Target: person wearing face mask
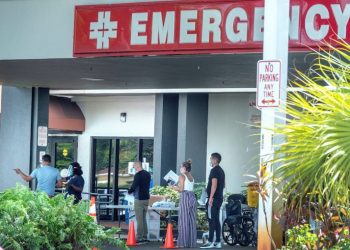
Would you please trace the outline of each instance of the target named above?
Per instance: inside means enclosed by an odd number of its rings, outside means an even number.
[[[210,159],[212,169],[211,169],[208,181],[207,188],[208,201],[206,205],[207,211],[207,215],[209,222],[209,238],[208,243],[200,247],[201,249],[218,248],[222,248],[221,239],[220,209],[223,202],[223,192],[225,185],[225,173],[219,164],[220,164],[221,160],[221,155],[218,153],[212,153]],[[215,243],[214,240],[214,231],[215,233]]]
[[[197,240],[196,218],[197,208],[197,201],[194,192],[194,179],[191,173],[191,169],[192,161],[188,160],[182,163],[180,170],[181,175],[179,177],[178,185],[171,188],[181,193],[180,199],[178,223],[178,238],[177,243],[178,247],[183,248],[195,248]]]
[[[58,169],[52,166],[51,165],[51,156],[47,154],[46,154],[42,156],[42,160],[41,167],[36,169],[29,175],[24,174],[19,168],[15,169],[14,169],[16,173],[22,177],[22,179],[28,182],[34,179],[38,180],[37,181],[37,189],[35,190],[47,193],[49,197],[53,197],[55,193],[55,186],[60,187],[62,186],[62,182],[60,174]]]
[[[77,162],[73,162],[70,166],[72,170],[69,180],[66,185],[67,193],[67,195],[73,195],[74,197],[74,204],[77,204],[82,198],[82,192],[84,187],[84,183],[85,183],[84,179],[82,176],[83,172],[79,163]]]
[[[148,234],[148,230],[146,218],[149,203],[150,195],[149,191],[150,187],[151,176],[150,173],[143,169],[141,161],[135,161],[133,165],[136,173],[134,177],[133,183],[128,191],[129,195],[133,193],[135,199],[134,204],[134,208],[137,224],[137,243],[142,243],[150,241],[147,238]]]

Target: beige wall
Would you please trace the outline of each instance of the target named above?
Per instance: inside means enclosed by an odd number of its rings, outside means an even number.
[[[225,171],[226,175],[226,191],[232,193],[239,193],[246,188],[244,187],[245,183],[254,179],[246,175],[255,175],[258,169],[259,155],[259,136],[252,136],[260,133],[260,130],[251,128],[246,124],[252,124],[252,120],[260,115],[260,111],[248,104],[255,101],[255,94],[241,93],[231,93],[229,94],[209,94],[208,128],[207,151],[209,161],[210,154],[214,152],[219,152],[222,156],[222,160],[221,165]],[[207,175],[209,175],[210,167],[207,170]]]
[[[154,137],[155,95],[140,95],[138,96],[115,96],[93,97],[77,97],[73,99],[80,107],[85,117],[86,125],[84,133],[78,137],[78,162],[83,166],[84,176],[90,176],[91,157],[91,138],[95,136],[106,137]],[[120,123],[120,113],[125,112],[127,113],[127,118],[126,123]],[[90,179],[86,177],[85,191],[89,191],[90,185]]]

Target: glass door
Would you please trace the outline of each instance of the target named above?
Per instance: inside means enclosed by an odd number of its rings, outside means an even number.
[[[133,162],[137,160],[143,161],[148,163],[148,171],[153,164],[153,139],[129,138],[93,138],[92,156],[92,192],[101,194],[100,219],[110,220],[116,218],[112,210],[105,208],[107,204],[120,204],[129,187],[130,187],[133,181],[133,176],[132,172]]]
[[[93,174],[92,193],[99,193],[99,199],[100,219],[111,219],[112,215],[112,211],[109,209],[105,209],[106,205],[113,204],[115,191],[114,180],[114,176],[116,165],[116,141],[112,139],[93,139]]]
[[[57,137],[49,137],[48,148],[48,153],[51,155],[52,159],[52,164],[57,168],[60,170],[64,168],[68,168],[71,162],[77,161],[77,137],[73,136],[72,137],[64,136],[66,137],[61,137],[55,136]]]

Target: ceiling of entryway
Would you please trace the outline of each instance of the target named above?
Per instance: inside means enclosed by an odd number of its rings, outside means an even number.
[[[7,85],[28,87],[37,86],[53,89],[146,89],[189,88],[253,88],[256,84],[256,62],[262,58],[262,54],[251,54],[194,55],[157,56],[135,57],[111,57],[89,58],[61,59],[35,60],[8,60],[0,61],[0,81]],[[289,73],[293,72],[294,66],[305,71],[312,59],[304,53],[291,53],[289,57]]]

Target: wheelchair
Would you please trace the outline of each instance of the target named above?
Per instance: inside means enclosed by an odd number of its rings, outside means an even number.
[[[242,209],[242,205],[245,201],[244,202],[244,197],[240,194],[234,194],[228,197],[228,202],[226,206],[226,218],[223,223],[222,228],[222,235],[223,239],[228,245],[233,246],[237,244],[244,246],[254,245],[257,237],[254,228],[253,211],[249,208]]]

